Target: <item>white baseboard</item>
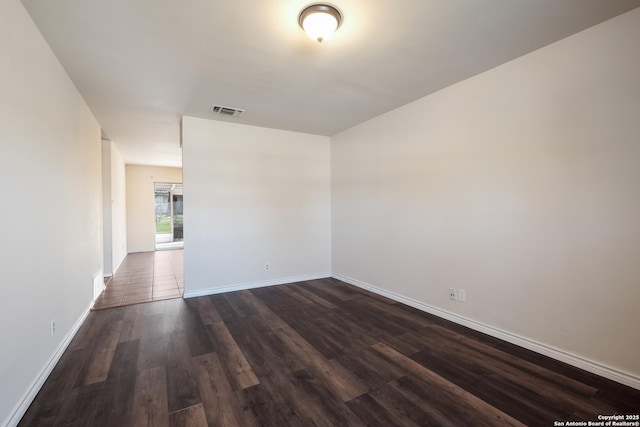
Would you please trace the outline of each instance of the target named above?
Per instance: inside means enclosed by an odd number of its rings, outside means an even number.
[[[40,371],[20,400],[16,405],[2,424],[2,426],[11,427],[17,426],[31,404],[56,365],[90,312],[90,306],[94,303],[92,302],[89,307],[85,309],[44,366]]]
[[[187,291],[185,288],[184,298],[191,298],[228,292],[252,289],[263,287],[285,284],[331,277],[331,273],[321,273],[310,275],[280,278],[264,281],[243,283],[220,287],[191,291]]]
[[[337,279],[423,311],[486,334],[491,336],[563,362],[573,366],[636,389],[640,390],[640,377],[615,369],[556,348],[494,327],[424,303],[343,275],[333,273],[332,277]]]

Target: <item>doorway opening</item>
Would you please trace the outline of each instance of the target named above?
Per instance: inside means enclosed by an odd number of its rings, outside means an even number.
[[[182,183],[161,183],[157,182],[154,184],[155,206],[155,250],[176,249],[183,247],[183,187]]]

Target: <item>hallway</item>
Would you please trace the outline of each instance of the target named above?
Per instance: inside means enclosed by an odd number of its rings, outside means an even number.
[[[133,253],[127,256],[111,280],[107,283],[107,287],[97,300],[92,310],[98,310],[166,299],[180,298],[184,293],[183,258],[183,249],[151,252]]]

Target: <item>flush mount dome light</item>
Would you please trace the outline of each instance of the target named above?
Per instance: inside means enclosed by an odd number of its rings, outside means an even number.
[[[342,17],[340,13],[335,7],[325,4],[313,4],[302,10],[299,16],[299,24],[304,30],[310,38],[316,40],[321,43],[332,35],[341,24]]]

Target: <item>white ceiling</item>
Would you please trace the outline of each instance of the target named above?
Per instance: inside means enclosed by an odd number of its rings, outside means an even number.
[[[311,0],[23,0],[24,5],[92,110],[107,136],[117,144],[127,164],[181,166],[179,118],[186,115],[323,135],[330,135],[575,33],[639,6],[640,0],[335,0],[331,2],[343,12],[344,22],[332,39],[320,45],[306,37],[296,22],[299,13]],[[208,111],[212,103],[247,109],[242,116],[234,118],[215,116]]]

